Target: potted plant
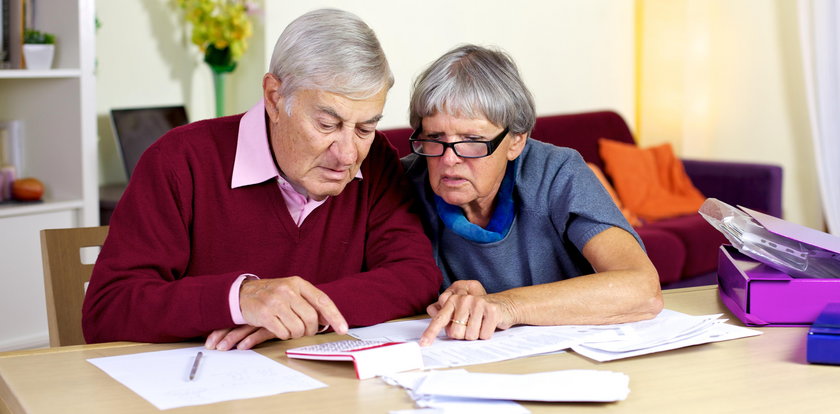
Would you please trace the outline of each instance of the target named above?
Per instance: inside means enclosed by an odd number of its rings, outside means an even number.
[[[24,42],[23,49],[24,57],[27,69],[45,70],[51,68],[54,54],[55,42],[55,35],[48,33],[32,29],[26,29],[24,33]]]

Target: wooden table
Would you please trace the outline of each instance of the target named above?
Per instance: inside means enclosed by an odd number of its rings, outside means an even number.
[[[569,369],[603,369],[629,374],[631,393],[625,401],[614,403],[522,403],[534,413],[594,411],[632,413],[696,412],[709,413],[735,412],[752,413],[838,412],[840,405],[840,366],[809,365],[805,359],[807,327],[760,328],[765,334],[754,337],[702,345],[605,363],[594,362],[571,352],[466,367],[472,372],[527,373]],[[4,353],[0,354],[0,397],[6,405],[0,405],[0,412],[54,413],[65,412],[103,413],[135,413],[158,412],[156,408],[85,360],[89,358],[179,348],[197,344],[152,344],[112,343]],[[346,339],[333,333],[284,342],[276,341],[256,349],[261,353],[327,384],[328,388],[169,410],[173,413],[258,412],[355,413],[385,413],[391,410],[414,408],[413,402],[401,388],[389,386],[377,379],[357,381],[351,363],[286,359],[284,349],[315,343]],[[715,286],[664,291],[666,308],[694,315],[726,312],[731,323],[740,324],[721,303]]]

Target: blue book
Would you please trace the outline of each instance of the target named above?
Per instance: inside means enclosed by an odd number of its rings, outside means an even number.
[[[824,309],[814,322],[810,328],[807,340],[807,359],[809,363],[828,364],[840,365],[840,303],[829,303]]]

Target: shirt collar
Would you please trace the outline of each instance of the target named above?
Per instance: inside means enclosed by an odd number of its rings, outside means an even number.
[[[250,109],[241,118],[239,126],[236,152],[232,176],[231,188],[235,188],[260,183],[280,176],[274,163],[268,141],[268,137],[265,119],[265,107],[262,99]]]
[[[240,121],[237,140],[237,146],[232,175],[231,188],[235,188],[264,182],[270,179],[278,178],[282,179],[274,162],[268,140],[268,133],[266,125],[264,100],[260,99],[255,105],[244,114]],[[355,178],[362,179],[361,169],[356,173]]]

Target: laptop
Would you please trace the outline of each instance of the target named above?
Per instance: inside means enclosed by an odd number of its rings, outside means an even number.
[[[163,107],[151,107],[116,109],[110,111],[112,126],[126,173],[127,178],[130,178],[136,164],[145,150],[160,137],[170,130],[174,128],[188,123],[186,110],[184,106],[167,106]]]

